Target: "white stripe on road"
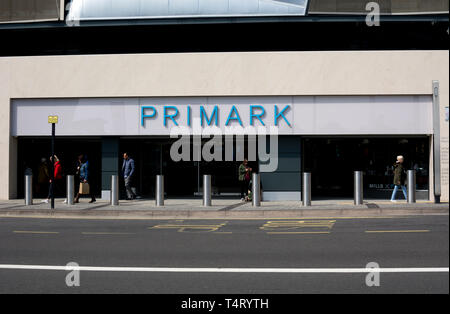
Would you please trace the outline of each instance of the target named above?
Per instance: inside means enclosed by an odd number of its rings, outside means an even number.
[[[371,272],[390,273],[449,273],[449,267],[424,267],[390,268],[182,268],[160,267],[105,267],[83,266],[76,267],[72,266],[31,265],[18,265],[0,264],[0,269],[27,270],[47,270],[70,271],[75,270],[86,271],[109,272],[168,272],[191,273],[367,273]]]

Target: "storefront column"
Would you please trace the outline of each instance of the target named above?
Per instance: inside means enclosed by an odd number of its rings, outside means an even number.
[[[17,174],[18,173],[17,168],[18,167],[17,163],[18,155],[17,157],[18,143],[18,139],[15,137],[10,137],[9,150],[9,189],[8,193],[9,195],[9,199],[16,199],[17,197],[17,186],[18,182],[22,182],[23,181],[18,181]]]
[[[301,136],[278,136],[278,167],[275,172],[265,173],[261,172],[261,177],[262,201],[273,201],[284,200],[301,201]],[[268,143],[266,147],[270,147]]]
[[[439,81],[433,81],[433,134],[433,163],[434,161],[433,170],[434,178],[433,183],[434,191],[433,196],[434,196],[433,200],[437,203],[441,202],[440,201],[441,193],[441,154],[440,147],[441,143],[440,128],[440,113],[439,90]]]
[[[104,200],[110,200],[111,182],[111,175],[119,175],[119,139],[115,137],[106,137],[102,139],[101,149],[102,169],[102,185],[101,198]]]

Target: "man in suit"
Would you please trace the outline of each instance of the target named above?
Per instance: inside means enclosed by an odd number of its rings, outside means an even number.
[[[129,157],[128,153],[124,153],[123,156],[122,174],[124,179],[127,196],[127,200],[132,200],[136,198],[136,194],[134,190],[136,190],[130,185],[132,185],[132,181],[134,177],[135,169],[135,164],[133,159]]]

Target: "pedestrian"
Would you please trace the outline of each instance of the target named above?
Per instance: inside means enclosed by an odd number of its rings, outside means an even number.
[[[75,187],[75,191],[77,191],[79,190],[80,180],[80,171],[82,163],[84,156],[81,154],[79,154],[76,163],[76,169],[74,179],[76,185]]]
[[[79,203],[79,199],[81,195],[90,195],[92,200],[88,203],[92,203],[96,202],[96,200],[93,189],[93,186],[91,178],[92,177],[90,168],[89,167],[89,162],[87,156],[80,154],[79,157],[79,166],[77,170],[79,175],[79,183],[80,181],[79,189],[74,201],[75,203]]]
[[[238,172],[238,179],[240,183],[240,193],[241,201],[245,201],[245,200],[248,196],[248,189],[251,177],[252,167],[251,169],[248,165],[248,160],[246,159],[245,158],[239,167]]]
[[[49,172],[47,161],[48,160],[44,157],[42,158],[41,159],[40,164],[38,168],[37,189],[37,195],[40,197],[44,197],[43,193],[45,193],[45,191],[48,191],[48,185],[50,177]]]
[[[55,154],[54,156],[49,158],[51,163],[54,161],[53,172],[53,181],[51,177],[50,179],[49,177],[49,190],[47,198],[41,202],[45,203],[49,203],[49,201],[51,197],[56,195],[56,191],[61,192],[61,189],[63,177],[62,173],[63,173],[61,164],[59,159]]]
[[[391,202],[396,202],[395,198],[398,190],[401,189],[406,200],[407,198],[407,191],[405,186],[406,174],[406,170],[403,165],[404,161],[404,157],[402,155],[398,155],[400,156],[397,156],[397,160],[394,166],[394,189],[391,198]]]
[[[127,196],[126,200],[132,200],[136,198],[136,194],[135,190],[132,186],[132,182],[134,178],[135,170],[135,163],[133,159],[131,158],[127,152],[126,151],[123,155],[122,175],[124,179],[125,187]]]

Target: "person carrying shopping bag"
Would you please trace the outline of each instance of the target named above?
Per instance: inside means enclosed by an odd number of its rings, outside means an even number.
[[[88,203],[92,203],[96,202],[96,199],[93,193],[93,190],[91,185],[90,184],[90,175],[89,162],[85,156],[84,155],[80,155],[81,158],[79,158],[80,162],[79,170],[79,176],[80,184],[78,192],[74,201],[75,203],[79,203],[79,199],[81,195],[90,195],[92,200]]]

